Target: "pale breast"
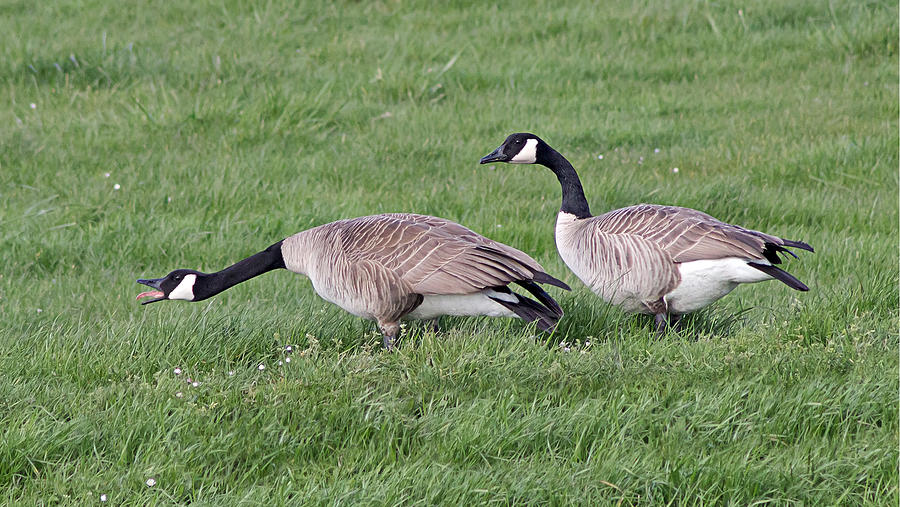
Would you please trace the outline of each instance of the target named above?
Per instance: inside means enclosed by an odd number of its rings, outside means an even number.
[[[355,286],[356,282],[353,277],[348,271],[346,262],[338,261],[330,266],[313,263],[309,266],[307,274],[316,293],[323,299],[356,316],[368,319],[376,319],[375,310],[372,305],[373,301],[363,295],[368,292]]]
[[[590,271],[591,263],[589,257],[589,252],[585,252],[586,245],[584,245],[581,237],[583,232],[581,225],[573,214],[561,212],[558,215],[555,230],[555,241],[558,253],[566,265],[582,282],[592,288],[593,277]]]
[[[580,220],[569,214],[561,212],[558,217],[556,231],[557,248],[566,265],[594,292],[606,302],[620,307],[627,312],[649,313],[646,303],[656,301],[678,283],[678,274],[671,259],[660,249],[648,241],[635,235],[610,234],[598,229],[591,218]]]

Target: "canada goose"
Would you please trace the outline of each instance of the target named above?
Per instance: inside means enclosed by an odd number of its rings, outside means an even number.
[[[705,213],[687,208],[649,204],[641,204],[611,211],[599,216],[592,216],[577,173],[568,160],[534,134],[518,133],[509,136],[500,147],[481,159],[480,163],[502,162],[543,165],[555,173],[562,187],[562,202],[555,229],[555,238],[558,251],[566,265],[590,288],[604,300],[627,311],[654,315],[658,333],[663,334],[668,324],[676,324],[682,315],[701,309],[731,292],[738,284],[777,279],[800,292],[809,288],[793,276],[773,264],[780,264],[779,252],[797,256],[785,247],[794,247],[813,252],[813,248],[804,242],[788,240],[722,222]]]
[[[519,250],[489,239],[446,219],[414,214],[382,214],[336,221],[295,234],[214,274],[179,268],[163,278],[137,281],[154,289],[140,294],[136,298],[153,297],[142,304],[169,299],[202,301],[244,281],[274,269],[284,268],[309,277],[317,295],[354,315],[376,321],[384,337],[384,346],[390,350],[399,334],[401,318],[435,319],[443,315],[517,317],[536,324],[541,330],[551,331],[563,313],[558,303],[537,284],[545,283],[569,290],[565,283],[547,274],[535,260]],[[514,282],[536,297],[537,301],[513,292],[509,286]]]

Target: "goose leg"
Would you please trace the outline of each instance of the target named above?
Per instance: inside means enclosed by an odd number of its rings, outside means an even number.
[[[437,318],[429,319],[427,322],[428,327],[432,332],[436,334],[440,332],[440,317],[435,317]]]
[[[657,336],[661,338],[665,335],[666,331],[668,318],[666,313],[657,313],[654,317]]]
[[[657,335],[660,339],[665,335],[668,325],[669,318],[668,305],[664,296],[659,299],[652,302],[645,303],[646,306],[654,316],[655,326]]]
[[[679,331],[681,327],[682,319],[683,315],[679,314],[671,314],[669,317],[669,324],[673,330]]]
[[[389,351],[393,350],[394,345],[399,337],[400,331],[400,327],[398,322],[379,322],[379,326],[383,336],[383,344],[385,349]]]

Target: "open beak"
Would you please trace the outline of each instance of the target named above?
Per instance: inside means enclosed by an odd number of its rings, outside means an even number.
[[[145,297],[154,297],[157,299],[151,299],[143,302],[140,304],[148,304],[166,299],[165,293],[160,290],[160,285],[163,279],[163,278],[157,279],[138,279],[137,282],[152,288],[156,290],[141,292],[136,298],[137,301]]]
[[[485,164],[495,162],[507,162],[508,158],[503,152],[502,145],[489,154],[485,156],[480,159],[480,164]]]

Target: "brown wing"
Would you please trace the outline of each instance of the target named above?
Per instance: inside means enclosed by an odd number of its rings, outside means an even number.
[[[391,214],[362,217],[327,224],[340,239],[340,250],[349,262],[372,261],[394,272],[417,293],[425,295],[438,294],[468,294],[488,287],[501,286],[517,281],[535,280],[536,274],[543,272],[539,264],[523,253],[487,239],[458,224],[439,218],[408,214]],[[514,257],[508,250],[516,252]],[[505,247],[502,251],[496,245]]]
[[[545,272],[544,268],[534,259],[525,253],[517,249],[481,235],[459,224],[443,218],[431,216],[414,214],[386,214],[386,216],[409,220],[431,227],[434,233],[465,240],[473,244],[492,248],[510,257],[520,263],[527,266],[533,271]]]
[[[703,212],[681,207],[641,204],[612,211],[592,219],[597,230],[606,234],[619,235],[635,235],[654,243],[671,256],[675,262],[686,262],[705,259],[715,259],[727,257],[738,257],[750,259],[763,259],[767,242],[783,246],[783,240],[777,237],[725,223]]]

